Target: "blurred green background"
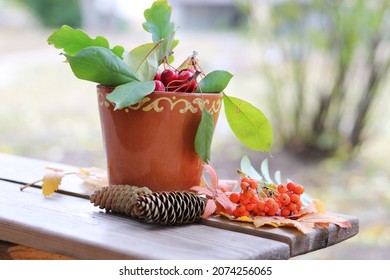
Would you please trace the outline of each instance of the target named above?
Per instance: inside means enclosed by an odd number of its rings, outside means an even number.
[[[212,150],[212,162],[221,178],[236,179],[236,170],[243,155],[249,155],[254,165],[259,168],[262,159],[269,158],[271,171],[280,170],[284,178],[289,178],[304,185],[311,196],[321,199],[325,203],[327,210],[359,217],[361,230],[358,235],[343,243],[296,258],[299,259],[390,259],[390,166],[388,162],[390,137],[389,82],[390,48],[389,43],[389,0],[375,0],[321,1],[317,0],[291,1],[221,0],[217,1],[171,0],[174,20],[179,27],[175,36],[181,41],[175,50],[176,66],[194,51],[198,52],[201,66],[206,72],[217,69],[223,69],[235,74],[226,92],[251,102],[266,114],[275,129],[272,155],[248,150],[239,143],[228,128],[225,117],[221,115],[214,138]],[[64,24],[83,28],[92,36],[103,35],[113,44],[120,44],[129,50],[137,45],[150,41],[148,34],[142,30],[143,10],[151,6],[152,1],[58,0],[0,0],[0,152],[72,164],[78,166],[96,166],[105,168],[105,164],[94,84],[76,79],[59,51],[47,45],[46,40],[53,30]]]

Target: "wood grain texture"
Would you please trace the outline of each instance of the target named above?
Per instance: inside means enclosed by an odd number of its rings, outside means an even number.
[[[252,223],[246,223],[231,221],[222,217],[211,217],[207,219],[203,219],[201,222],[202,224],[219,228],[248,234],[261,237],[286,243],[290,246],[291,257],[307,253],[334,245],[354,236],[359,232],[359,224],[357,218],[343,215],[336,214],[352,223],[350,228],[341,228],[335,225],[331,225],[327,228],[319,228],[308,234],[304,234],[300,232],[295,228],[281,227],[276,228],[271,226],[263,226],[259,228],[255,228]]]
[[[7,182],[0,180],[0,240],[2,240],[77,259],[286,259],[290,257],[289,246],[283,243],[237,232],[224,230],[199,224],[194,224],[183,226],[161,226],[148,224],[122,216],[103,212],[84,199],[56,193],[52,196],[44,198],[38,189],[29,188],[21,192],[18,184]]]

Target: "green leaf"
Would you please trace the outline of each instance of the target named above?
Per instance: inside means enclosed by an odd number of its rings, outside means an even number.
[[[245,145],[254,150],[265,151],[269,152],[272,141],[272,128],[268,120],[262,112],[249,103],[238,98],[228,96],[224,93],[223,99],[226,117],[230,127],[238,139]]]
[[[215,70],[206,75],[199,83],[198,90],[197,88],[196,92],[211,93],[219,93],[223,91],[227,86],[233,76],[232,74],[226,71],[219,70]]]
[[[248,156],[244,156],[241,160],[240,165],[240,169],[246,174],[250,177],[257,180],[261,180],[263,179],[262,177],[253,166]]]
[[[157,42],[168,37],[173,33],[175,28],[174,24],[171,20],[172,6],[168,6],[167,0],[158,0],[153,3],[151,8],[144,10],[144,16],[147,22],[143,23],[143,28],[148,32],[152,34],[153,42]]]
[[[160,64],[164,57],[168,56],[170,51],[178,44],[178,40],[174,40],[175,30],[174,24],[171,20],[172,6],[169,6],[167,0],[157,0],[152,4],[151,8],[145,10],[144,15],[146,21],[147,22],[143,23],[143,27],[147,32],[151,33],[153,42],[157,42],[163,39],[161,46],[158,51],[158,57]]]
[[[78,52],[75,56],[65,55],[69,62],[73,72],[77,78],[94,82],[108,86],[116,86],[130,82],[138,79],[126,64],[119,57],[115,55],[108,49],[101,47],[89,47]]]
[[[214,123],[212,115],[208,112],[206,108],[202,108],[202,116],[200,124],[199,124],[195,139],[195,149],[200,158],[206,163],[210,162],[211,146],[214,130]]]
[[[156,74],[159,62],[156,51],[158,50],[160,45],[162,41],[155,43],[150,43],[142,45],[132,50],[125,56],[124,61],[137,76],[142,81],[147,81],[153,80],[155,74]]]
[[[135,104],[139,102],[142,98],[154,91],[155,85],[154,81],[149,81],[143,82],[137,81],[134,81],[121,85],[117,87],[109,94],[106,97],[108,101],[115,103],[115,110],[121,109]]]
[[[98,46],[103,47],[109,49],[109,43],[105,37],[98,36],[94,39],[90,38],[86,33],[79,29],[74,29],[67,25],[63,25],[60,29],[54,31],[48,39],[48,43],[54,45],[55,48],[64,50],[65,54],[73,56],[83,49],[89,47],[94,46]],[[115,46],[112,50],[113,53],[121,58],[125,49],[121,46]]]

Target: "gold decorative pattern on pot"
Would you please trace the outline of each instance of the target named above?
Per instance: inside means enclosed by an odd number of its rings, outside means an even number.
[[[212,102],[210,109],[209,107],[209,112],[212,114],[217,113],[219,112],[222,105],[222,100],[220,99],[217,100]],[[205,105],[210,103],[210,100],[207,99],[197,98],[193,100],[193,103],[197,104],[200,109],[204,108],[203,107],[203,104],[205,104]],[[206,107],[207,109],[207,106]]]
[[[157,112],[161,112],[164,110],[164,106],[160,105],[160,101],[167,101],[170,105],[170,110],[173,110],[177,104],[183,102],[185,105],[184,109],[186,110],[184,111],[180,110],[181,113],[183,113],[188,110],[189,110],[194,113],[198,110],[193,106],[192,106],[190,102],[184,99],[180,99],[175,101],[176,96],[173,96],[172,99],[167,97],[162,97],[158,98],[149,104],[142,108],[142,110],[146,112],[151,110],[155,110]]]
[[[141,109],[146,112],[153,110],[156,112],[162,112],[166,108],[169,110],[175,110],[173,109],[181,103],[184,107],[179,109],[179,113],[185,113],[188,111],[195,113],[205,105],[211,108],[208,108],[211,114],[218,113],[222,105],[222,100],[220,99],[212,102],[210,107],[209,105],[211,100],[200,97],[195,99],[191,102],[183,98],[177,99],[176,95],[171,97],[160,97],[152,101],[150,97],[145,97],[138,102],[137,104],[126,107],[124,110],[127,114],[130,110],[135,111]],[[100,93],[99,104],[101,106],[109,107],[111,103],[106,100],[104,95]],[[168,106],[161,104],[162,101],[168,104]]]

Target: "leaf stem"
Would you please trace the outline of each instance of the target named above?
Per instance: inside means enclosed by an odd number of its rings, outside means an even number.
[[[41,179],[40,179],[31,183],[27,184],[24,185],[20,187],[20,191],[22,191],[28,187],[30,187],[38,183],[43,181],[45,179],[43,178]],[[73,175],[78,173],[74,171],[72,172],[68,172],[63,174],[63,177],[69,175]]]

